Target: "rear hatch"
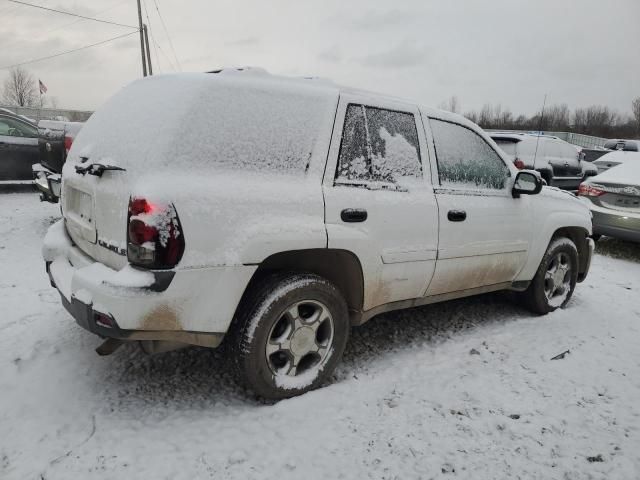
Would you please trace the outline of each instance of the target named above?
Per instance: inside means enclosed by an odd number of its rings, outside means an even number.
[[[181,79],[182,88],[178,88],[178,81],[169,77],[154,77],[153,80],[134,82],[113,97],[91,117],[78,134],[74,141],[63,169],[62,206],[67,231],[76,245],[90,257],[112,268],[119,270],[127,264],[126,242],[128,203],[136,184],[146,172],[154,173],[166,166],[154,160],[167,157],[167,146],[175,141],[176,126],[180,124],[195,95],[193,89],[188,88],[188,80]],[[88,173],[81,174],[75,171],[93,164],[118,167],[124,170],[106,170],[99,176]]]
[[[63,212],[68,232],[78,247],[94,259],[117,270],[126,265],[128,207],[130,198],[143,198],[155,204],[173,204],[185,225],[191,219],[199,227],[194,210],[210,209],[209,205],[189,204],[193,188],[206,191],[215,187],[207,181],[223,171],[238,171],[292,173],[306,172],[312,158],[326,158],[326,147],[318,139],[319,133],[329,132],[334,120],[337,90],[311,81],[302,83],[296,79],[289,80],[258,73],[230,73],[215,74],[197,73],[153,76],[136,81],[123,89],[93,114],[75,138],[63,170]],[[105,170],[101,176],[78,173],[92,166],[114,166],[121,170]],[[189,240],[189,230],[185,227],[185,237]]]
[[[582,166],[579,159],[580,155],[579,150],[574,146],[566,142],[556,139],[547,139],[544,154],[553,169],[554,177],[582,177]]]

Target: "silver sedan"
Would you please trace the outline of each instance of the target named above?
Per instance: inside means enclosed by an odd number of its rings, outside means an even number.
[[[580,185],[578,194],[589,206],[592,213],[593,231],[594,237],[604,235],[631,241],[640,242],[640,162],[629,162],[612,168],[601,174],[588,179]]]

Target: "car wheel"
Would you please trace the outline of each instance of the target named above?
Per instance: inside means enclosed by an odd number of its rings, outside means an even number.
[[[551,312],[566,305],[572,296],[577,281],[578,271],[578,251],[573,241],[564,237],[552,239],[547,249],[534,278],[526,291],[522,293],[522,298],[526,306],[535,313],[544,314]]]
[[[299,395],[320,386],[331,374],[340,360],[347,342],[350,326],[347,305],[343,297],[333,284],[316,274],[273,274],[260,280],[246,298],[235,320],[231,347],[237,373],[241,381],[254,391],[258,396],[269,399],[280,399]]]

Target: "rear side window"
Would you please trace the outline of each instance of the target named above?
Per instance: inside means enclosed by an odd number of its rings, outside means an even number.
[[[517,154],[517,146],[518,142],[506,139],[493,138],[494,140],[499,147],[507,154],[515,157]]]
[[[336,174],[336,183],[352,183],[376,181],[396,183],[403,178],[421,178],[422,172],[415,116],[411,113],[401,112],[354,104],[349,104],[346,113]]]
[[[433,135],[440,181],[441,186],[457,188],[488,189],[505,189],[506,181],[510,174],[505,164],[495,151],[477,134],[471,130],[458,124],[434,119],[429,119]]]

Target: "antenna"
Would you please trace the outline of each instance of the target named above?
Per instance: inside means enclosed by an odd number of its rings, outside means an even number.
[[[534,152],[533,166],[534,171],[535,169],[535,163],[537,155],[538,147],[542,126],[544,115],[544,111],[546,104],[547,94],[545,93],[543,104],[541,112],[539,127],[537,136],[535,154]]]

